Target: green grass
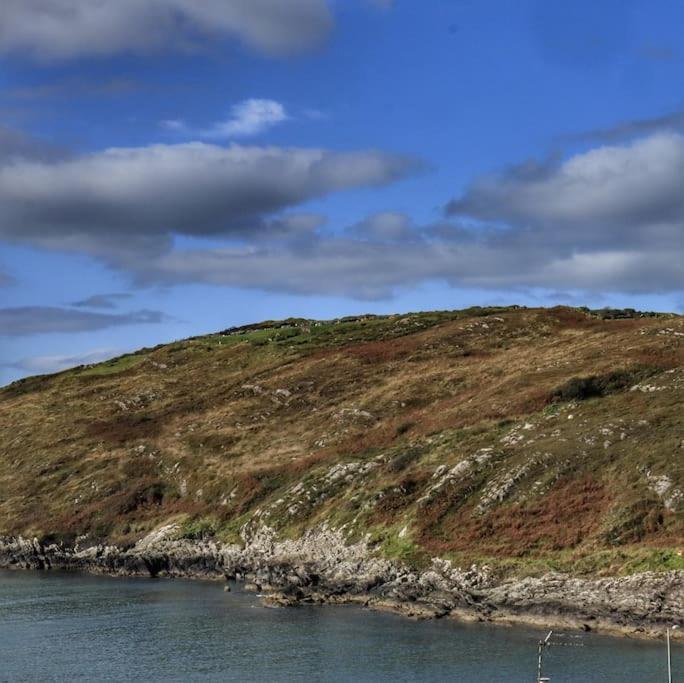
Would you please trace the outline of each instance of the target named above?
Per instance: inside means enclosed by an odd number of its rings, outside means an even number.
[[[467,567],[474,563],[480,566],[487,566],[497,575],[503,577],[523,576],[540,577],[551,572],[567,573],[579,576],[603,576],[628,575],[648,571],[660,572],[674,570],[684,570],[684,555],[681,549],[673,548],[653,548],[633,546],[627,546],[619,549],[608,550],[583,551],[567,550],[546,555],[517,558],[503,558],[494,556],[460,553],[447,553],[444,557],[451,560],[454,566]]]
[[[424,563],[425,555],[421,548],[408,539],[400,538],[395,535],[389,535],[381,545],[381,552],[386,558],[406,563],[410,566],[418,567]]]
[[[187,518],[180,527],[179,537],[193,540],[201,540],[215,536],[219,528],[219,522],[214,516],[209,517]]]

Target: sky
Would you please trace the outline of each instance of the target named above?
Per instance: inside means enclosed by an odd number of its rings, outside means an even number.
[[[131,350],[260,320],[297,316],[327,319],[357,313],[383,313],[507,304],[629,307],[684,312],[684,50],[681,46],[684,5],[676,0],[517,0],[147,0],[2,0],[0,7],[0,383],[104,359]]]

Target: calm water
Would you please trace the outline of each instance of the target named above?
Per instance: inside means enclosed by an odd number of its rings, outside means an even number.
[[[415,622],[400,617],[349,607],[310,607],[286,610],[261,608],[254,596],[237,590],[224,594],[222,584],[171,580],[127,579],[0,571],[0,681],[142,680],[147,681],[374,681],[444,681],[529,683],[535,680],[537,630],[461,625],[449,621]],[[565,635],[558,639],[566,645],[550,647],[546,660],[551,683],[622,681],[644,683],[667,680],[664,645],[582,635]],[[684,648],[674,649],[675,681],[684,681]]]

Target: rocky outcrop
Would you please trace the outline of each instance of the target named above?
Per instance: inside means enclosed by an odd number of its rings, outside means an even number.
[[[22,538],[0,539],[0,567],[44,570],[61,569],[118,575],[160,576],[243,580],[249,589],[265,593],[265,603],[271,606],[292,605],[304,603],[357,603],[380,609],[388,609],[419,618],[449,616],[460,619],[570,627],[640,636],[659,636],[666,625],[684,620],[684,571],[648,572],[627,577],[590,579],[557,574],[499,582],[486,567],[456,568],[448,561],[433,558],[430,568],[421,572],[374,555],[364,540],[347,546],[342,533],[325,527],[313,530],[296,540],[280,540],[269,526],[243,532],[244,545],[181,539],[176,525],[166,525],[127,549],[106,545],[78,544],[71,548]]]
[[[172,541],[169,536],[173,527],[166,527],[142,540],[130,549],[124,549],[111,545],[94,545],[67,547],[60,544],[42,544],[37,541],[21,538],[0,539],[0,567],[28,569],[52,569],[71,570],[116,575],[137,576],[161,576],[217,578],[224,578],[219,544],[211,542],[197,542],[181,539]]]
[[[599,630],[636,635],[661,636],[665,625],[680,624],[684,618],[684,571],[669,571],[665,572],[646,572],[625,577],[593,579],[572,577],[560,574],[549,574],[542,577],[511,580],[490,588],[487,592],[488,601],[495,607],[498,618],[503,621],[521,621],[542,623],[556,619],[563,625],[580,627],[585,630]]]

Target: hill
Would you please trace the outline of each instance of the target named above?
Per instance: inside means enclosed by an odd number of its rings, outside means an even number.
[[[681,580],[684,527],[684,318],[673,315],[563,308],[531,309],[512,307],[385,316],[363,316],[327,321],[295,319],[243,327],[147,349],[96,365],[18,381],[0,390],[0,535],[65,549],[113,545],[125,552],[161,528],[172,529],[173,541],[241,547],[267,530],[273,543],[297,543],[318,529],[333,533],[349,548],[362,545],[371,557],[421,573],[438,559],[459,566],[485,567],[490,583],[554,573],[593,579],[667,570]]]

